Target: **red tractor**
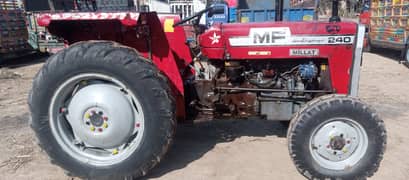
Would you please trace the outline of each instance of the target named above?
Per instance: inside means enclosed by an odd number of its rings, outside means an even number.
[[[139,177],[145,175],[160,162],[171,145],[177,124],[197,120],[244,118],[252,116],[261,116],[268,120],[289,121],[288,146],[290,155],[300,173],[309,179],[362,179],[373,175],[378,169],[386,147],[386,133],[384,124],[374,110],[357,98],[365,27],[352,22],[341,22],[337,14],[337,1],[335,0],[333,17],[327,22],[278,22],[217,24],[207,27],[198,23],[203,14],[219,13],[224,10],[212,6],[182,21],[178,15],[149,12],[55,12],[41,13],[37,23],[46,27],[53,35],[63,38],[70,46],[50,57],[35,78],[29,100],[32,119],[31,125],[38,137],[40,146],[47,152],[52,162],[68,171],[71,176],[94,179],[105,178],[110,179]],[[183,26],[190,21],[196,36],[187,41]],[[282,20],[283,0],[276,3],[276,21]]]

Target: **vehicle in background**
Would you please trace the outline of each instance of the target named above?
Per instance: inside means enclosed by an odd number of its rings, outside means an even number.
[[[20,4],[19,4],[17,0],[0,0],[0,63],[10,58],[16,57],[20,55],[28,52],[31,50],[28,44],[27,45],[27,40],[28,34],[25,21],[24,11]]]
[[[28,30],[28,44],[34,49],[40,52],[45,53],[49,53],[53,54],[63,49],[67,46],[63,39],[57,37],[49,33],[49,31],[44,27],[39,26],[37,20],[39,15],[44,11],[50,9],[57,11],[85,12],[96,11],[100,12],[117,11],[136,11],[135,5],[133,1],[125,0],[57,0],[50,2],[47,0],[40,0],[32,1],[24,0],[25,8],[31,10],[26,13],[27,26]]]
[[[385,48],[397,50],[401,52],[402,59],[407,62],[409,62],[408,36],[409,30],[408,18],[409,14],[409,0],[375,0],[369,1],[369,0],[364,2],[366,3],[363,7],[370,7],[369,11],[364,8],[364,12],[360,15],[360,22],[367,25],[368,37],[367,50],[370,51],[372,47]],[[369,22],[367,21],[369,16]]]
[[[264,1],[259,1],[255,2],[239,1],[236,7],[232,6],[230,7],[228,3],[218,2],[213,3],[212,6],[218,7],[219,12],[212,12],[211,14],[207,13],[206,16],[206,24],[211,25],[214,23],[230,23],[239,22],[243,23],[250,22],[256,22],[275,21],[275,9],[276,9],[274,1],[266,0]],[[305,3],[301,3],[286,1],[284,2],[283,19],[285,21],[309,21],[317,19],[317,15],[315,10],[318,5],[319,0],[310,0]]]
[[[370,51],[369,40],[368,42],[370,23],[371,18],[370,5],[370,0],[364,0],[363,3],[361,12],[359,15],[359,23],[365,25],[366,29],[364,43],[365,51]]]
[[[361,14],[360,12],[359,17],[359,22],[360,24],[364,24],[368,29],[370,25],[371,13],[370,14],[371,7],[371,1],[369,0],[364,0],[363,2]]]
[[[28,43],[31,47],[39,52],[44,53],[48,53],[53,54],[61,50],[65,47],[63,39],[57,37],[49,33],[47,29],[38,25],[37,19],[39,14],[38,12],[30,12],[26,13],[27,24],[28,34]]]

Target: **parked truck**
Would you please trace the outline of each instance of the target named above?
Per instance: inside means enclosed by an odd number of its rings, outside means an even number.
[[[97,0],[93,1],[89,0],[54,0],[56,1],[40,0],[33,1],[29,0],[25,0],[24,3],[27,10],[26,16],[28,32],[28,44],[34,49],[40,52],[45,53],[49,53],[53,54],[61,50],[67,46],[64,40],[50,33],[47,28],[38,25],[38,21],[37,20],[43,11],[51,9],[58,11],[85,12],[92,12],[96,11],[100,12],[115,11],[135,11],[136,9],[134,2],[129,0]]]
[[[275,2],[270,0],[260,1],[249,1],[238,1],[235,7],[230,5],[230,4],[222,2],[215,2],[211,5],[219,7],[220,12],[214,12],[211,14],[207,13],[206,20],[207,24],[210,25],[214,23],[229,23],[240,22],[244,23],[249,22],[258,22],[275,21],[276,10],[276,6]],[[285,1],[283,5],[283,21],[309,21],[317,19],[316,9],[318,5],[319,1],[317,0],[308,0],[303,3],[294,3],[296,2]]]
[[[409,62],[408,34],[409,32],[409,0],[365,0],[363,11],[360,16],[360,22],[367,25],[367,47],[366,49],[370,51],[372,47],[388,48],[400,51],[404,61]]]
[[[16,0],[0,0],[0,63],[4,61],[9,58],[18,56],[23,52],[27,52],[30,48],[27,42],[28,35],[25,18],[24,11],[20,3]]]

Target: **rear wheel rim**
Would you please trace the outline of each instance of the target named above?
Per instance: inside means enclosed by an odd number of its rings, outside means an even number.
[[[348,118],[335,118],[324,122],[315,128],[310,138],[309,145],[310,153],[317,164],[324,168],[332,170],[342,170],[350,168],[359,163],[366,153],[368,146],[368,137],[366,131],[360,124],[353,120]]]
[[[50,126],[54,137],[63,150],[76,160],[85,163],[96,166],[106,166],[118,164],[130,157],[141,145],[145,128],[144,123],[144,116],[142,107],[139,101],[129,88],[123,83],[117,79],[106,75],[95,73],[79,74],[71,78],[58,87],[52,98],[49,110],[50,120]],[[118,109],[113,110],[109,103],[104,104],[99,101],[95,103],[97,105],[88,106],[80,103],[86,100],[82,97],[91,97],[88,103],[94,101],[88,90],[93,88],[97,88],[101,91],[122,99],[121,103],[130,105],[120,107],[127,110],[118,112]],[[125,114],[129,116],[115,116],[116,113]],[[125,132],[120,131],[125,121]],[[77,112],[80,112],[83,118],[74,118],[79,117]],[[110,97],[96,96],[103,99]],[[75,107],[90,107],[81,109]],[[124,121],[121,117],[126,117]],[[95,142],[99,140],[103,143]],[[118,135],[121,140],[118,140]]]

